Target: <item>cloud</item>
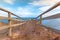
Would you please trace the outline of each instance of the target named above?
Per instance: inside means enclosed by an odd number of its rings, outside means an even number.
[[[39,10],[35,11],[37,10],[33,7],[28,6],[24,7],[17,7],[16,10],[15,10],[11,8],[6,7],[8,8],[4,7],[2,7],[2,8],[7,10],[21,17],[35,17],[40,14],[37,12]],[[2,14],[0,15],[2,16],[7,16],[7,13],[3,12],[0,12],[0,13],[4,13]],[[14,17],[16,16],[11,16]],[[32,9],[33,9],[33,10],[32,11]],[[36,15],[36,13],[37,13],[37,14]]]
[[[8,17],[8,13],[0,10],[0,16],[3,16]],[[2,8],[8,11],[13,12],[12,10],[14,10],[12,8],[4,7],[0,7],[1,8]]]
[[[0,16],[3,16],[8,17],[8,14],[6,12],[2,11],[0,11]]]
[[[54,9],[43,15],[43,17],[46,17],[57,14],[58,13],[60,13],[60,6],[58,6],[58,7]],[[39,8],[40,10],[44,12],[50,8],[52,6],[47,6]]]
[[[39,9],[44,12],[45,11],[49,9],[50,8],[52,7],[50,6],[46,6],[39,8]]]
[[[40,14],[40,10],[38,10],[32,7],[26,6],[28,7],[18,7],[16,11],[15,9],[15,14],[16,14],[21,17],[35,17],[39,15]],[[38,12],[37,13],[37,11],[38,11]]]
[[[41,0],[37,1],[34,1],[28,4],[31,4],[35,6],[47,5],[52,5],[60,1],[60,0]]]
[[[5,2],[9,4],[13,4],[15,0],[2,0]]]
[[[35,6],[43,6],[39,8],[40,10],[41,11],[42,11],[40,14],[44,12],[54,5],[55,4],[60,1],[60,0],[56,1],[58,0],[37,0],[39,1],[35,0],[31,2],[28,4]],[[55,10],[49,12],[44,15],[43,16],[43,17],[47,17],[55,14],[60,13],[59,9],[60,11],[60,7],[56,7],[58,8],[55,8]]]
[[[31,17],[33,14],[28,10],[30,9],[26,8],[18,7],[16,11],[15,10],[15,14],[19,15],[21,17]]]
[[[3,2],[4,1],[0,0],[0,4],[3,3]]]
[[[13,9],[9,7],[5,7],[1,6],[0,8],[2,8],[8,11],[13,12]]]
[[[36,17],[50,8],[52,6],[45,6],[40,8],[38,8],[40,9],[36,11],[36,10],[34,11],[36,12],[31,12],[31,9],[33,11],[32,8],[28,7],[23,7],[25,8],[21,7],[17,7],[17,8],[18,9],[14,10],[11,8],[3,8],[21,17]],[[59,9],[60,11],[60,6],[51,11],[43,15],[43,17],[47,17],[55,14],[60,13]],[[7,13],[3,12],[0,12],[1,14],[0,15],[3,16],[7,16]],[[13,15],[12,17],[14,17]],[[41,11],[41,12],[40,13],[40,11]]]

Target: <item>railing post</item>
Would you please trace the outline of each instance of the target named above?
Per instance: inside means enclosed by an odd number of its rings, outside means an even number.
[[[12,32],[11,21],[11,13],[8,13],[8,18],[9,30],[9,36],[12,40]]]
[[[42,14],[40,17],[40,24],[42,24]]]

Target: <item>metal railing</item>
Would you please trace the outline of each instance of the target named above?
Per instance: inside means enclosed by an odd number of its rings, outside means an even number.
[[[6,18],[8,20],[8,26],[6,26],[3,28],[0,27],[1,30],[6,29],[6,28],[9,28],[9,37],[11,37],[12,38],[12,33],[13,31],[12,31],[14,26],[16,26],[16,25],[20,25],[20,24],[15,24],[15,25],[12,25],[11,22],[12,21],[11,15],[13,15],[16,16],[17,18],[22,18],[18,16],[16,14],[11,13],[10,11],[5,10],[6,9],[0,8],[0,10],[4,11],[3,11],[8,13],[8,18]],[[22,25],[22,24],[21,25]]]
[[[9,35],[12,38],[13,31],[12,31],[14,26],[15,27],[16,26],[22,25],[27,23],[27,21],[24,22],[22,23],[15,24],[13,25],[11,23],[12,21],[11,15],[13,15],[16,16],[17,18],[22,18],[16,15],[16,14],[11,13],[11,12],[4,9],[3,8],[0,8],[0,10],[1,10],[8,13],[8,18],[4,18],[8,20],[8,23],[9,25],[8,26],[4,26],[5,28],[0,28],[0,30],[2,30],[7,28],[9,28]],[[55,19],[55,18],[60,18],[60,14],[57,14],[52,16],[46,17],[46,18],[42,18],[43,15],[52,10],[55,8],[60,5],[60,2],[59,2],[55,5],[43,13],[35,18],[35,19],[31,19],[32,25],[36,26],[34,24],[36,24],[36,22],[34,20],[35,20],[40,17],[40,24],[42,24],[42,20]],[[29,20],[28,20],[29,21]],[[34,22],[33,22],[34,21]],[[29,22],[28,23],[29,23]],[[31,24],[31,23],[30,24]]]
[[[57,7],[60,6],[60,2],[57,3],[46,11],[44,12],[40,15],[35,18],[36,19],[40,17],[40,24],[42,24],[42,20],[45,19],[43,20],[51,19],[60,18],[59,14],[54,15],[49,17],[43,18],[42,17],[43,15]]]

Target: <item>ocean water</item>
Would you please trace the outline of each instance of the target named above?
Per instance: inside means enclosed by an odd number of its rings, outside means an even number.
[[[42,24],[48,27],[54,28],[60,30],[60,19],[54,19],[50,20],[43,20],[43,23]]]
[[[42,23],[44,25],[48,27],[49,27],[60,30],[60,19],[54,19],[50,20],[43,20]],[[0,20],[0,22],[8,23],[8,20]],[[24,19],[22,20],[26,20],[28,19]]]
[[[0,22],[7,23],[8,23],[8,20],[0,20]]]

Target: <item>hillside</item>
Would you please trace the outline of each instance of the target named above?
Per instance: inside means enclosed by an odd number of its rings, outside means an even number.
[[[7,17],[1,16],[0,15],[0,19],[7,19]]]

